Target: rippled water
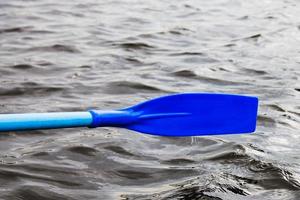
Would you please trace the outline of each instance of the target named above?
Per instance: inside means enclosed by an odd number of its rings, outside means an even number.
[[[1,133],[0,138],[0,199],[19,199],[139,199],[300,199],[300,83],[300,5],[298,0],[264,0],[244,1],[232,0],[192,1],[169,1],[163,0],[141,1],[131,0],[87,1],[13,0],[7,1],[1,0],[0,7],[0,113],[63,111],[86,110],[92,108],[113,109],[125,107],[161,95],[180,92],[216,92],[254,95],[260,97],[260,105],[257,131],[253,134],[244,135],[185,138],[168,138],[145,135],[123,129],[109,128],[87,129],[83,128],[25,132],[21,133]]]

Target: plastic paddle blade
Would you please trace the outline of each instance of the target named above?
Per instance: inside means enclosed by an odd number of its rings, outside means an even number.
[[[178,94],[157,98],[123,110],[137,114],[139,119],[135,122],[123,127],[133,130],[154,135],[167,136],[193,136],[208,135],[229,134],[246,133],[255,131],[258,105],[258,99],[254,97],[225,94],[214,94],[191,93],[187,94]]]

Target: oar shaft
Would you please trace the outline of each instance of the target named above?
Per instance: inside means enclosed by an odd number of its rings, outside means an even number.
[[[55,112],[53,113],[40,113],[18,114],[0,114],[0,131],[10,131],[27,130],[44,129],[61,128],[74,127],[78,127],[91,126],[93,119],[92,114],[89,112]]]

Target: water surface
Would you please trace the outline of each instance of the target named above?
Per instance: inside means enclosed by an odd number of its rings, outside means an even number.
[[[254,134],[185,138],[171,138],[150,136],[122,129],[110,128],[84,129],[86,128],[2,133],[0,137],[0,199],[44,199],[48,200],[64,199],[68,200],[85,199],[133,199],[137,200],[162,199],[300,199],[300,83],[300,6],[298,0],[280,0],[276,1],[262,0],[247,1],[230,0],[194,1],[190,0],[180,1],[153,0],[149,1],[121,0],[95,1],[10,0],[0,2],[0,113],[7,113],[87,110],[92,108],[115,109],[124,107],[162,95],[181,92],[214,92],[244,94],[258,96],[260,104],[257,130]]]

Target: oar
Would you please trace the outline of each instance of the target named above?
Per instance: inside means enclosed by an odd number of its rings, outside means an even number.
[[[147,101],[131,107],[114,111],[98,110],[92,110],[84,112],[72,112],[13,114],[0,114],[0,131],[17,131],[41,129],[67,128],[70,127],[89,127],[91,128],[107,126],[124,128],[148,134],[164,136],[193,136],[208,135],[227,134],[246,133],[255,131],[258,105],[258,99],[255,97],[226,94],[186,93],[183,93],[161,97]]]

